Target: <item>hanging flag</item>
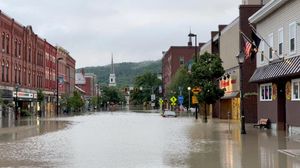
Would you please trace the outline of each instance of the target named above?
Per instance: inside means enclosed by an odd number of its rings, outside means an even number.
[[[252,32],[251,37],[253,41],[254,45],[252,47],[251,60],[252,60],[254,59],[256,54],[258,51],[258,50],[261,40],[256,33],[256,29],[255,31],[252,27]]]
[[[247,59],[251,56],[252,44],[248,39],[249,38],[245,37],[245,36],[242,32],[242,36],[244,41],[244,49],[245,59]]]

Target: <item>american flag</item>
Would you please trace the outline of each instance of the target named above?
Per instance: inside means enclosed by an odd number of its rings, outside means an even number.
[[[244,42],[244,50],[245,58],[248,59],[251,55],[252,46],[253,44],[245,37],[246,36],[242,34]]]

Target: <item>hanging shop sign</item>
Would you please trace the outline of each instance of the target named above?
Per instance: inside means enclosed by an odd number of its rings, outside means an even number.
[[[33,93],[23,92],[17,92],[18,94],[18,98],[25,98],[30,99],[34,98],[34,94]],[[13,97],[16,97],[16,92],[13,92]]]

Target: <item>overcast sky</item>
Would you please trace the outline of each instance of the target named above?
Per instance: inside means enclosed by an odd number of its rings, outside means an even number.
[[[91,66],[105,65],[110,64],[111,56],[113,52],[115,62],[137,62],[147,60],[157,60],[162,58],[162,51],[166,51],[171,46],[177,45],[182,46],[187,44],[188,39],[187,35],[191,26],[192,33],[197,33],[199,42],[209,40],[211,30],[217,30],[217,24],[227,24],[234,20],[238,15],[238,7],[242,0],[188,0],[184,1],[180,0],[130,0],[0,0],[0,9],[5,13],[23,25],[32,25],[34,32],[54,45],[58,44],[68,50],[73,58],[76,60],[76,68]]]

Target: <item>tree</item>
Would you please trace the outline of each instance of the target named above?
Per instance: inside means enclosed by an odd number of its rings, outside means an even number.
[[[201,90],[201,92],[197,95],[199,101],[204,103],[205,105],[205,123],[207,119],[206,103],[207,104],[213,104],[224,95],[224,90],[219,88],[218,83],[216,79],[220,78],[224,73],[225,72],[223,67],[222,66],[222,61],[219,56],[205,52],[203,55],[201,55],[197,62],[192,65],[192,85],[195,86],[200,86]]]
[[[107,87],[103,87],[102,98],[102,100],[104,103],[109,102],[114,104],[118,104],[120,102],[125,102],[125,98],[123,94],[120,92],[118,88],[114,87],[109,87],[105,86]]]
[[[73,96],[67,99],[67,105],[72,108],[75,110],[73,111],[78,111],[76,112],[80,111],[80,110],[84,105],[84,101],[81,97],[80,93],[76,91],[74,91],[73,94]]]
[[[187,107],[188,105],[189,98],[189,94],[187,88],[190,87],[191,87],[190,80],[190,76],[188,72],[187,67],[183,66],[184,67],[179,68],[175,74],[171,82],[167,87],[167,94],[168,98],[169,98],[173,96],[177,97],[180,95],[180,91],[181,89],[181,93],[184,98],[184,100],[183,105]]]
[[[43,104],[45,97],[45,96],[42,90],[40,89],[38,89],[37,94],[37,101],[39,104],[42,110],[43,108],[44,110],[44,104]],[[38,114],[39,115],[41,116],[41,112],[39,109]]]
[[[135,76],[134,84],[135,88],[136,88],[131,95],[131,100],[133,104],[143,104],[143,103],[151,101],[151,94],[154,94],[158,96],[162,93],[159,93],[159,87],[161,86],[162,82],[161,80],[157,78],[157,74],[155,73],[154,73],[147,72],[143,74],[136,77]],[[157,103],[157,99],[156,102],[154,103]]]

